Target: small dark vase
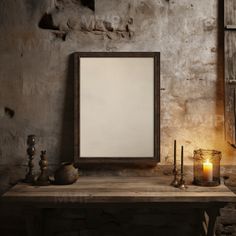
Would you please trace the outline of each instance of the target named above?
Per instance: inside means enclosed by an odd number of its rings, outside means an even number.
[[[65,185],[72,184],[77,180],[79,176],[78,171],[77,167],[76,169],[73,163],[65,162],[63,163],[61,163],[61,165],[55,172],[54,176],[55,180],[55,184],[61,185]]]

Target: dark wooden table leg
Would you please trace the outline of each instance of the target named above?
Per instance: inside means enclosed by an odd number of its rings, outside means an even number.
[[[42,217],[42,209],[30,208],[25,210],[24,215],[26,222],[27,235],[30,236],[41,236],[43,235],[42,228],[43,230]]]
[[[220,214],[219,209],[220,211],[220,207],[213,207],[215,208],[210,208],[206,210],[206,212],[208,216],[207,232],[207,236],[214,236],[215,234],[215,227],[217,215],[218,217]]]

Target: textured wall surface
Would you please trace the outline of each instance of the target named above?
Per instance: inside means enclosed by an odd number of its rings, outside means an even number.
[[[192,164],[192,153],[195,148],[213,148],[223,151],[223,164],[236,164],[235,151],[224,140],[223,113],[223,80],[222,37],[219,28],[224,19],[218,13],[218,0],[130,0],[124,1],[112,0],[85,1],[73,0],[0,0],[0,161],[0,194],[24,174],[26,162],[26,136],[34,133],[39,139],[37,145],[38,150],[46,149],[50,165],[57,164],[62,160],[73,160],[73,63],[71,55],[77,51],[161,51],[161,164],[171,163],[172,145],[174,139],[185,146],[187,164]],[[224,214],[230,211],[233,217],[235,213],[234,206],[224,211],[218,229],[219,234],[235,233],[235,221],[230,222],[225,221]],[[35,160],[39,161],[39,151]],[[148,173],[155,175],[155,170]]]
[[[39,139],[37,147],[41,149],[47,149],[50,163],[55,164],[60,160],[73,159],[73,78],[71,53],[78,51],[161,51],[161,57],[161,125],[161,162],[169,162],[172,154],[172,143],[174,138],[186,147],[187,163],[192,164],[191,156],[194,149],[199,148],[215,148],[223,151],[223,162],[232,164],[233,159],[233,150],[224,142],[223,121],[223,79],[219,62],[217,34],[218,17],[217,10],[217,0],[201,1],[191,0],[172,1],[162,0],[131,0],[123,2],[116,0],[109,1],[103,0],[96,1],[94,6],[83,6],[79,0],[56,0],[46,1],[26,0],[18,1],[9,0],[0,2],[0,86],[0,165],[25,163],[26,136],[31,133],[36,134]]]
[[[170,0],[130,0],[126,1],[112,0],[87,1],[73,0],[2,0],[0,4],[0,149],[0,166],[1,170],[0,181],[6,185],[21,176],[26,167],[26,136],[33,133],[38,136],[36,163],[39,158],[39,150],[46,149],[50,165],[57,164],[62,160],[73,160],[73,65],[72,54],[77,51],[161,51],[161,164],[172,163],[172,152],[173,140],[177,139],[178,144],[184,145],[186,152],[186,163],[191,165],[193,150],[199,148],[213,148],[223,151],[223,164],[235,164],[234,149],[227,144],[224,139],[223,114],[223,76],[222,37],[219,30],[223,19],[218,10],[218,0],[182,0],[178,1]]]
[[[201,1],[191,0],[172,1],[164,0],[130,0],[123,2],[116,0],[109,1],[105,0],[93,1],[67,0],[44,0],[40,1],[32,0],[2,0],[0,4],[0,122],[0,166],[5,172],[9,172],[13,166],[21,167],[26,164],[26,138],[28,134],[36,134],[39,140],[37,146],[38,151],[46,148],[50,164],[56,164],[62,160],[73,160],[73,65],[72,54],[77,51],[161,51],[161,162],[168,165],[172,160],[172,145],[175,138],[179,144],[185,145],[187,164],[192,164],[192,154],[194,149],[201,148],[213,148],[223,151],[222,163],[227,164],[235,164],[234,149],[227,144],[224,139],[223,114],[223,61],[222,52],[223,48],[219,22],[223,22],[223,17],[218,13],[218,0]],[[39,160],[39,151],[35,160]]]

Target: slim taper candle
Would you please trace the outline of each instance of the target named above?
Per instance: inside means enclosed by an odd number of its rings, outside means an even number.
[[[174,168],[176,168],[176,140],[174,140]]]
[[[181,146],[181,174],[183,174],[183,163],[184,165],[183,160],[183,146]]]

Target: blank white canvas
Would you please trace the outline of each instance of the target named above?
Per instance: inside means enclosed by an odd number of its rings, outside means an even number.
[[[81,58],[80,63],[80,157],[154,157],[154,62],[153,58]]]

